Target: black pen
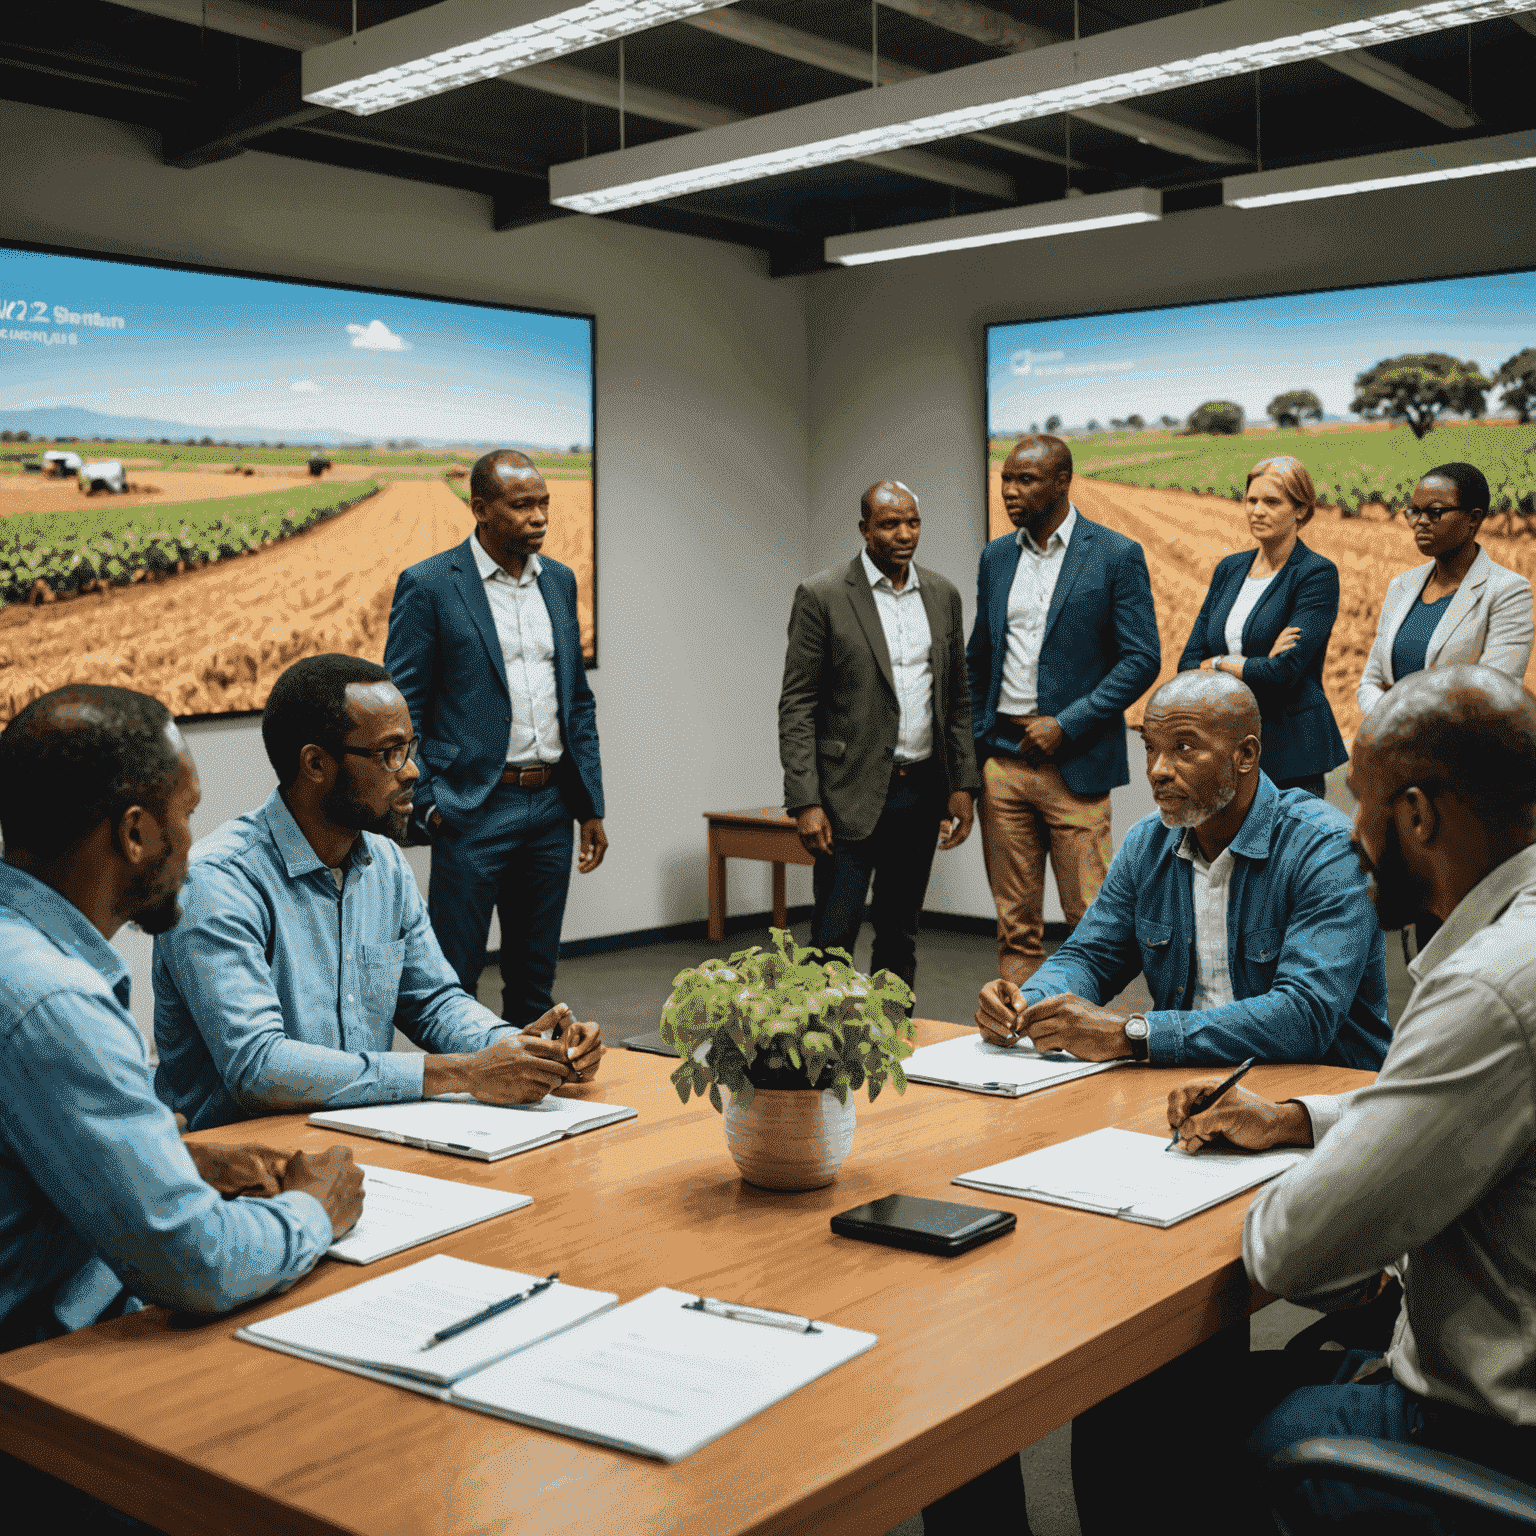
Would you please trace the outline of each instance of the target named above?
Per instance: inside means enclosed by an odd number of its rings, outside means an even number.
[[[1186,1116],[1186,1120],[1209,1109],[1225,1094],[1242,1079],[1256,1062],[1256,1058],[1251,1057],[1246,1060],[1225,1080],[1215,1088],[1198,1095]],[[1176,1133],[1164,1151],[1172,1150],[1183,1139],[1181,1133]]]
[[[473,1315],[436,1332],[419,1350],[425,1351],[509,1310],[551,1287],[558,1279],[557,1271],[525,1290],[491,1305]]]

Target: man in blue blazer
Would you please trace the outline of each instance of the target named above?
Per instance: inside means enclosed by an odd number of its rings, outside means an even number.
[[[983,783],[980,819],[987,872],[998,911],[998,964],[1002,979],[1021,985],[1042,963],[1044,872],[1049,853],[1066,922],[1075,927],[1101,887],[1112,851],[1109,790],[1130,782],[1123,710],[1156,681],[1161,654],[1147,566],[1140,544],[1083,517],[1071,503],[1072,457],[1065,441],[1037,434],[1021,439],[1002,466],[1002,499],[1017,532],[989,542],[981,557],[976,620],[967,651],[973,722]]]
[[[400,576],[391,611],[384,663],[407,702],[420,740],[420,780],[414,796],[413,831],[433,844],[428,913],[444,953],[466,990],[474,996],[483,964],[492,908],[500,914],[504,1020],[524,1026],[550,1010],[571,864],[573,818],[580,826],[580,872],[596,869],[607,848],[594,698],[584,672],[572,570],[538,554],[548,529],[549,488],[530,459],[512,449],[482,456],[470,474],[471,507],[478,529],[466,542],[409,568]]]

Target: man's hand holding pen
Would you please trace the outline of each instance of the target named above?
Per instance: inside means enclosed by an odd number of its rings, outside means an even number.
[[[1187,1083],[1169,1093],[1168,1122],[1182,1152],[1193,1153],[1208,1143],[1221,1141],[1233,1147],[1251,1151],[1262,1151],[1284,1146],[1310,1147],[1313,1143],[1311,1121],[1304,1105],[1295,1101],[1275,1103],[1239,1086],[1229,1089],[1213,1106],[1197,1113],[1189,1113],[1201,1095],[1220,1087],[1222,1079],[1212,1077]]]
[[[997,1046],[1010,1047],[1029,1037],[1040,1052],[1064,1051],[1083,1060],[1102,1061],[1128,1057],[1132,1051],[1123,1029],[1130,1016],[1105,1009],[1072,994],[1060,994],[1026,1006],[1018,986],[1000,978],[988,983],[980,994],[975,1018],[985,1040]]]

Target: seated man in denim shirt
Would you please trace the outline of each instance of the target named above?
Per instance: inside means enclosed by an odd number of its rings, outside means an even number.
[[[362,659],[325,654],[296,662],[276,680],[263,717],[263,741],[280,783],[260,809],[227,823],[193,848],[181,924],[156,939],[153,967],[159,1094],[197,1129],[282,1110],[404,1101],[456,1091],[497,1103],[531,1102],[565,1083],[591,1080],[602,1052],[599,1026],[575,1022],[562,1004],[519,1033],[465,993],[441,952],[409,866],[395,840],[403,836],[417,774],[411,717],[387,670]],[[429,1054],[390,1051],[396,1026]]]
[[[1101,892],[1074,933],[1021,989],[998,979],[982,990],[977,1021],[987,1039],[1009,1045],[1028,1035],[1041,1050],[1060,1049],[1092,1061],[1130,1057],[1158,1064],[1222,1064],[1255,1057],[1262,1062],[1319,1062],[1378,1069],[1390,1042],[1383,938],[1343,814],[1302,790],[1279,791],[1261,771],[1258,706],[1246,684],[1224,673],[1190,672],[1165,683],[1148,702],[1142,727],[1148,778],[1161,812],[1134,825],[1116,854]],[[1124,1015],[1104,1008],[1141,970],[1155,1002],[1147,1015]]]

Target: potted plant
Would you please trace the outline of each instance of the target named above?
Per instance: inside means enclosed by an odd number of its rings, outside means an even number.
[[[912,1053],[911,988],[888,970],[869,977],[856,972],[846,951],[801,948],[787,930],[771,929],[771,948],[756,946],[679,973],[660,1019],[661,1035],[684,1060],[670,1077],[684,1103],[696,1092],[723,1113],[728,1148],[747,1182],[774,1189],[816,1189],[832,1182],[851,1145],[854,1122],[853,1092],[866,1085],[872,1102],[888,1080],[902,1093],[907,1082],[899,1062]]]

